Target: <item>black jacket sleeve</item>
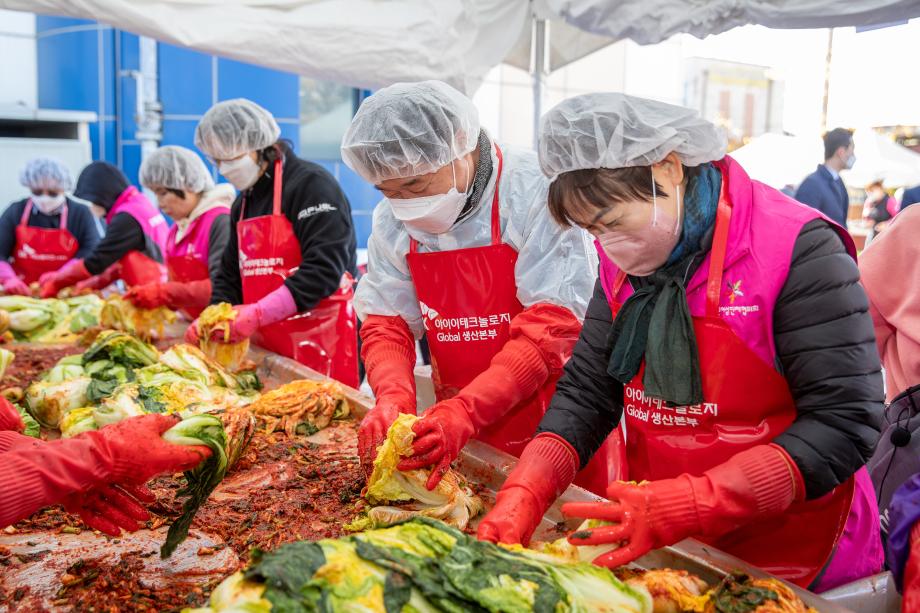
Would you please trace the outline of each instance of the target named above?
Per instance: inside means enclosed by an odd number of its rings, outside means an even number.
[[[230,215],[220,215],[214,219],[209,231],[208,246],[208,263],[209,277],[213,280],[220,269],[223,257],[228,245],[230,233]]]
[[[130,213],[118,213],[112,219],[106,229],[105,237],[100,241],[91,255],[84,260],[84,264],[88,272],[93,275],[100,274],[123,257],[131,250],[144,251],[146,244],[144,232],[139,222]]]
[[[292,218],[293,230],[300,244],[302,261],[297,271],[284,281],[293,296],[299,312],[310,310],[323,299],[336,291],[343,275],[350,268],[355,256],[355,236],[348,201],[335,179],[327,172],[316,172],[297,184],[290,205],[289,214]]]
[[[623,409],[623,386],[606,372],[610,353],[607,340],[612,324],[611,311],[599,279],[588,306],[582,330],[570,360],[566,364],[549,407],[536,431],[553,433],[563,438],[573,446],[578,454],[583,468],[620,420]]]
[[[78,242],[79,246],[74,258],[86,259],[94,252],[100,241],[99,233],[92,213],[87,206],[72,201],[68,201],[68,212],[67,225],[68,229],[74,236]]]
[[[243,303],[241,276],[239,269],[238,242],[236,229],[241,215],[242,197],[238,196],[231,208],[226,239],[226,244],[218,266],[216,270],[211,268],[211,257],[215,252],[213,246],[209,245],[209,272],[212,284],[212,290],[210,304],[225,302],[236,305]]]
[[[0,217],[0,259],[7,261],[11,259],[15,246],[16,236],[15,238],[16,227],[20,220],[24,207],[24,201],[20,201],[9,205]]]
[[[868,461],[878,440],[882,420],[884,395],[881,370],[867,298],[859,280],[858,268],[835,231],[822,219],[806,225],[795,242],[789,274],[774,309],[774,337],[779,361],[796,403],[797,417],[793,424],[774,440],[795,460],[803,476],[808,498],[820,497],[847,479]]]

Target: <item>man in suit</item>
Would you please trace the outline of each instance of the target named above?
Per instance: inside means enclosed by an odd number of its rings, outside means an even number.
[[[806,177],[795,194],[795,199],[824,213],[827,217],[845,228],[849,204],[849,195],[839,175],[840,170],[852,168],[855,160],[852,131],[840,127],[826,133],[824,137],[825,162],[817,167],[816,171]]]

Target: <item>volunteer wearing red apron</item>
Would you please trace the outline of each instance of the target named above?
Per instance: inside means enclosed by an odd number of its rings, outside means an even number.
[[[65,193],[73,187],[70,173],[61,162],[48,158],[37,158],[29,162],[20,174],[20,182],[32,192],[30,197],[9,205],[0,218],[0,282],[6,294],[31,295],[29,284],[39,281],[43,275],[57,271],[71,259],[85,257],[93,250],[100,238],[89,208],[66,198]]]
[[[241,192],[232,206],[230,238],[217,274],[212,279],[211,303],[227,302],[235,305],[238,313],[231,327],[230,343],[249,337],[266,349],[294,359],[349,386],[358,387],[358,365],[356,320],[353,304],[353,276],[356,272],[356,240],[348,201],[335,179],[319,165],[299,159],[285,141],[279,141],[280,129],[269,112],[247,99],[224,101],[209,109],[196,129],[196,145],[218,164],[218,170]],[[186,339],[197,343],[197,324],[191,325]],[[222,334],[214,340],[225,340]]]
[[[144,195],[131,185],[123,173],[116,167],[106,162],[93,162],[81,171],[73,196],[93,203],[95,213],[106,220],[106,233],[91,254],[82,259],[75,259],[55,273],[42,279],[41,297],[53,297],[61,290],[76,284],[77,289],[102,289],[120,278],[129,286],[163,280],[165,276],[164,256],[166,237],[168,230],[166,220]]]
[[[692,110],[620,94],[592,94],[566,100],[543,117],[540,145],[541,166],[551,180],[549,205],[559,223],[580,225],[595,234],[601,258],[600,276],[580,340],[539,430],[478,529],[481,539],[526,543],[543,513],[623,416],[625,424],[629,482],[611,482],[604,503],[575,503],[562,507],[567,516],[607,520],[615,524],[577,532],[568,539],[576,545],[619,544],[595,562],[614,567],[687,537],[696,537],[797,584],[823,589],[878,571],[881,565],[878,512],[864,466],[878,438],[883,398],[879,360],[848,234],[820,214],[751,179],[724,152],[724,137]]]
[[[214,185],[211,174],[198,154],[186,148],[175,146],[166,146],[158,149],[145,159],[140,170],[141,183],[156,194],[160,210],[176,222],[169,229],[166,247],[167,282],[155,282],[133,287],[124,296],[137,307],[150,309],[165,306],[174,310],[181,310],[189,320],[195,319],[209,303],[211,294],[211,276],[216,275],[229,240],[230,230],[230,206],[237,193],[229,184]]]
[[[342,155],[345,162],[387,197],[376,207],[369,247],[368,272],[359,285],[355,302],[362,320],[362,353],[377,403],[359,429],[359,455],[368,470],[379,444],[398,413],[415,413],[415,339],[425,334],[431,349],[433,377],[438,401],[414,427],[416,435],[413,457],[402,464],[401,469],[435,466],[427,485],[431,489],[472,436],[517,456],[533,435],[578,334],[593,276],[594,258],[583,231],[556,227],[545,208],[546,186],[534,155],[498,147],[481,128],[473,102],[442,82],[430,81],[385,87],[363,103],[343,141]],[[593,472],[599,486],[609,481],[603,456]]]

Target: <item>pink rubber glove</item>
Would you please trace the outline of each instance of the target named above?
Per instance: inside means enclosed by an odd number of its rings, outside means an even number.
[[[0,261],[0,284],[6,294],[13,295],[30,295],[31,293],[27,284],[21,279],[17,275],[9,262],[5,261]]]
[[[223,331],[216,331],[212,333],[212,340],[219,342],[238,343],[252,336],[260,328],[284,320],[297,312],[296,302],[285,284],[252,304],[236,305],[232,308],[237,312],[237,317],[231,322],[229,335],[226,339]]]
[[[39,276],[38,281],[39,285],[43,285],[49,280],[53,278],[57,271],[48,271]],[[73,258],[68,260],[65,264],[58,269],[59,270],[68,266],[69,266],[79,259],[77,258]]]
[[[782,448],[772,444],[753,447],[737,454],[725,462],[696,477],[687,474],[642,484],[615,482],[608,487],[607,496],[610,502],[586,503],[567,503],[561,509],[567,517],[597,519],[615,524],[576,532],[567,538],[574,545],[593,545],[620,544],[618,548],[597,557],[593,563],[612,568],[624,565],[655,549],[695,536],[716,537],[729,532],[755,519],[781,514],[795,501],[804,499],[804,485],[797,466]]]

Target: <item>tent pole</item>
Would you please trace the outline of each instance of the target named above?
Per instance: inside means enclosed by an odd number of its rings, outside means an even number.
[[[532,55],[533,59],[532,74],[533,100],[533,146],[536,151],[538,145],[539,125],[542,109],[543,97],[545,84],[544,80],[546,73],[546,41],[547,37],[546,20],[535,18],[533,23],[532,36]]]
[[[821,127],[822,133],[827,131],[827,119],[830,83],[832,60],[834,29],[828,29],[828,41],[825,62],[825,73],[821,120]]]

